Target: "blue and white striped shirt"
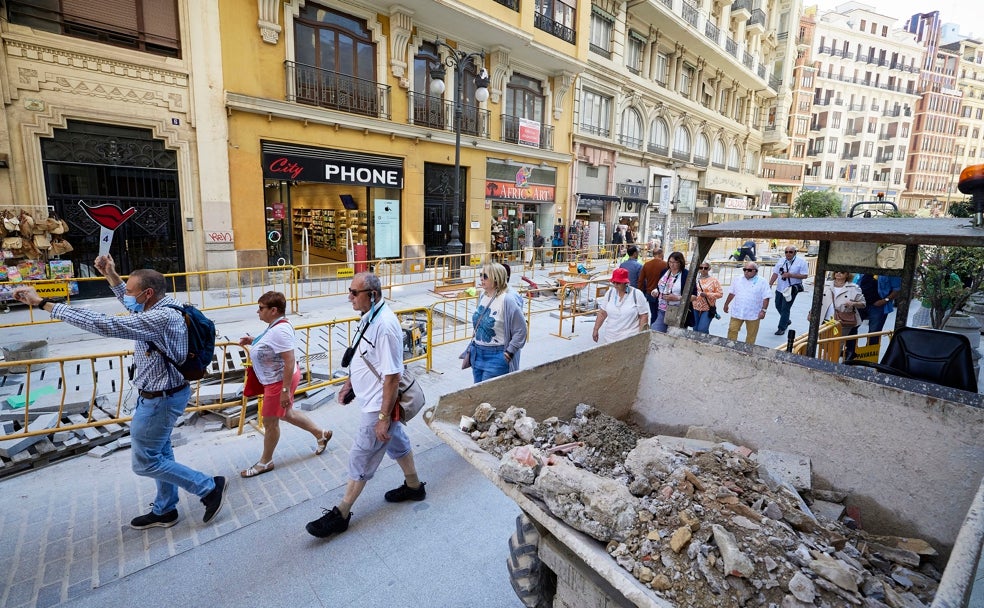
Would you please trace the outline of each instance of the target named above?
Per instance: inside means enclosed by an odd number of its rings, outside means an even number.
[[[139,313],[122,316],[112,316],[86,309],[72,307],[65,304],[54,304],[50,318],[61,320],[81,329],[107,337],[135,340],[134,359],[136,370],[133,383],[139,390],[152,391],[161,391],[173,388],[186,382],[181,373],[163,357],[161,353],[148,347],[151,341],[174,361],[181,364],[187,356],[187,327],[182,314],[167,305],[180,305],[173,297],[166,295],[152,307]],[[111,288],[121,304],[126,286],[122,283]]]

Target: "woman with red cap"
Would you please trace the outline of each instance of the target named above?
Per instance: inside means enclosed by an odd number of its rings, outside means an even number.
[[[641,291],[631,286],[627,268],[616,268],[610,280],[611,286],[599,304],[599,308],[593,330],[592,337],[595,342],[599,342],[599,331],[605,324],[605,342],[610,343],[621,340],[648,329],[649,323],[649,305]]]

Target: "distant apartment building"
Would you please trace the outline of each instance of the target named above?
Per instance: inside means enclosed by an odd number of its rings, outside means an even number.
[[[945,203],[947,190],[951,183],[951,169],[954,159],[962,96],[957,86],[957,66],[960,58],[956,51],[940,45],[941,25],[938,11],[913,15],[907,25],[907,29],[925,49],[919,77],[919,99],[915,106],[915,113],[906,168],[906,190],[900,201],[900,210],[910,213],[920,213],[928,210],[932,213],[940,213]]]
[[[944,207],[948,207],[950,202],[965,198],[956,188],[960,172],[965,166],[984,163],[984,41],[965,38],[944,46],[943,49],[956,54],[959,60],[957,70],[957,86],[961,92],[961,100],[960,115],[958,119],[953,161],[950,166],[944,203]]]
[[[737,0],[732,3],[704,3],[703,9],[684,1],[592,4],[588,67],[581,75],[575,92],[574,161],[571,190],[576,197],[575,218],[590,232],[588,239],[601,239],[619,223],[637,228],[640,238],[661,240],[669,248],[694,223],[768,214],[768,183],[760,175],[763,154],[786,145],[785,128],[789,96],[780,94],[787,80],[781,59],[795,54],[795,39],[788,34],[797,21],[799,2]]]
[[[834,190],[842,196],[845,213],[855,202],[874,199],[882,193],[888,201],[902,198],[906,184],[904,178],[915,108],[920,99],[919,86],[924,50],[912,34],[893,27],[898,18],[876,12],[872,6],[852,2],[839,6],[838,10],[820,13],[812,25],[808,16],[801,21],[801,31],[806,35],[813,30],[809,51],[812,61],[812,74],[806,61],[797,70],[801,86],[812,78],[813,97],[809,105],[797,99],[793,125],[793,159],[806,131],[805,157],[807,162],[804,190]],[[804,120],[807,105],[810,113],[807,125]]]

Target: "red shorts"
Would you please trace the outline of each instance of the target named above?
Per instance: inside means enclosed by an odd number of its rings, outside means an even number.
[[[286,415],[287,409],[281,406],[281,400],[282,380],[278,382],[264,386],[263,399],[261,412],[261,416],[282,418]],[[296,369],[291,382],[291,387],[289,393],[289,403],[293,406],[294,394],[301,378],[300,370]]]

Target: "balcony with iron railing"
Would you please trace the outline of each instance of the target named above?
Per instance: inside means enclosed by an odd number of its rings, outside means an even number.
[[[743,51],[742,61],[746,68],[752,69],[754,65],[754,58],[752,54],[747,51]]]
[[[674,149],[671,155],[673,159],[686,162],[689,162],[691,156],[690,151],[686,150],[678,150]]]
[[[849,112],[864,112],[865,108],[864,104],[849,104],[847,108]]]
[[[878,139],[884,141],[890,140],[895,138],[897,134],[891,133],[879,133],[878,135]]]
[[[764,33],[766,26],[766,14],[762,9],[756,8],[751,11],[751,14],[746,23],[746,26],[751,33]]]
[[[502,131],[501,140],[504,142],[525,145],[542,149],[549,150],[553,150],[553,127],[541,124],[539,124],[539,134],[538,145],[534,146],[531,142],[525,141],[521,142],[520,138],[521,124],[523,120],[521,117],[506,115],[501,115]]]
[[[720,169],[725,169],[726,167],[725,163],[716,161],[712,161],[711,164],[712,167]]]
[[[709,163],[709,158],[705,156],[697,156],[695,155],[693,159],[693,163],[699,167],[707,167]]]
[[[751,16],[751,0],[736,0],[732,3],[731,10],[731,16],[734,18],[740,18],[741,16],[739,13],[745,12],[744,18],[747,19]]]
[[[738,54],[738,46],[737,42],[729,37],[726,39],[725,48],[727,53],[737,58]]]
[[[573,29],[564,25],[541,13],[538,12],[534,14],[534,27],[542,31],[544,31],[571,44],[575,44],[576,40],[575,33]]]
[[[310,105],[356,114],[384,119],[390,119],[389,104],[390,87],[373,81],[297,63],[292,61],[285,61],[287,88],[286,101]]]
[[[618,135],[618,141],[621,145],[634,150],[643,150],[643,139],[623,134]]]
[[[685,1],[682,3],[682,18],[693,27],[696,28],[697,26],[700,14],[699,10],[694,6]]]
[[[611,133],[610,129],[606,126],[597,125],[585,123],[582,123],[579,127],[579,129],[582,133],[594,136],[606,138],[610,137]]]
[[[718,41],[720,37],[720,29],[710,20],[705,21],[705,36],[710,39],[714,41]]]
[[[664,145],[657,144],[653,142],[649,142],[647,145],[647,151],[651,153],[659,155],[665,157],[669,157],[669,150],[668,146]]]
[[[413,92],[409,92],[409,123],[414,125],[454,132],[454,103],[436,96]],[[477,106],[462,103],[461,128],[461,134],[489,139],[489,122],[490,112]]]

